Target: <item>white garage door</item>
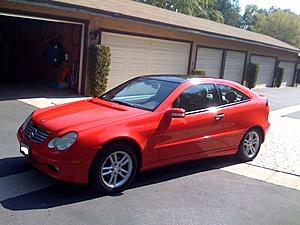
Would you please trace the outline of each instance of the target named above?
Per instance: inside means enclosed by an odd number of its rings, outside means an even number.
[[[166,73],[171,74],[187,74],[190,47],[189,43],[171,41],[127,35],[118,34],[103,32],[101,39],[102,44],[110,46],[112,55],[111,60],[111,64],[108,82],[108,90],[122,83],[127,80],[137,76],[151,74],[162,74]]]
[[[222,64],[223,50],[208,48],[198,48],[197,55],[196,65],[196,69],[200,69],[205,71],[207,76],[210,77],[216,78],[220,78],[220,75]]]
[[[259,65],[259,68],[257,82],[257,86],[272,86],[274,73],[276,58],[272,57],[269,57],[252,55],[251,58],[251,62]]]
[[[292,86],[293,82],[295,66],[295,63],[291,62],[282,61],[279,63],[279,67],[283,68],[284,69],[284,73],[283,77],[282,86]]]
[[[226,55],[224,73],[224,79],[231,80],[240,83],[242,83],[244,68],[246,53],[242,52],[234,51],[227,51]]]

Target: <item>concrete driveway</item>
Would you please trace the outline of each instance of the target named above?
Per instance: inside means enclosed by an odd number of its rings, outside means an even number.
[[[0,138],[0,224],[49,224],[53,225],[74,224],[180,224],[299,224],[300,218],[300,191],[249,178],[247,174],[243,176],[226,171],[226,168],[236,168],[245,165],[239,164],[231,157],[202,160],[156,169],[140,174],[130,189],[120,194],[112,196],[102,196],[87,186],[62,183],[47,177],[34,169],[27,162],[18,152],[19,147],[15,135],[17,129],[24,119],[35,107],[27,104],[26,98],[14,97],[5,98],[0,90],[0,125],[1,129]],[[246,165],[250,167],[250,171],[258,166]],[[47,95],[37,97],[47,99]],[[27,99],[34,100],[34,95]],[[56,97],[52,96],[51,101]],[[286,93],[283,89],[282,94]]]

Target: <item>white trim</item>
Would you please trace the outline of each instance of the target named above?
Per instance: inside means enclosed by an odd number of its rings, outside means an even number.
[[[83,23],[70,21],[57,19],[48,18],[44,17],[28,16],[29,15],[16,14],[1,12],[0,11],[0,16],[4,16],[21,18],[37,20],[42,21],[46,21],[58,23],[63,23],[76,25],[80,25],[82,30],[81,31],[81,39],[80,52],[79,71],[78,84],[77,93],[80,94],[81,92],[82,79],[83,71],[83,59],[85,32],[85,24]]]
[[[0,15],[5,16],[21,18],[37,20],[48,21],[52,22],[56,22],[72,24],[82,25],[83,23],[76,22],[64,20],[56,19],[47,18],[43,17],[30,16],[28,15],[16,14],[1,12],[0,11]]]
[[[83,69],[83,56],[84,50],[85,34],[85,24],[81,24],[81,38],[80,55],[79,69],[78,86],[78,94],[81,94],[82,81]]]

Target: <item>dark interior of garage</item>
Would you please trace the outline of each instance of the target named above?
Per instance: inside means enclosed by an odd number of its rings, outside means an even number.
[[[78,87],[80,54],[81,36],[81,26],[76,24],[63,23],[7,16],[0,16],[0,84],[31,84],[33,83],[59,89],[67,89],[76,92]]]

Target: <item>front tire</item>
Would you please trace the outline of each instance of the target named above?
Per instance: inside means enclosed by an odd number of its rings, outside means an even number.
[[[137,159],[132,148],[125,144],[120,143],[110,145],[101,150],[101,152],[97,155],[93,161],[90,173],[90,182],[92,186],[102,193],[106,194],[110,194],[120,192],[126,189],[132,182],[137,172]]]
[[[253,160],[257,155],[259,152],[261,146],[262,140],[262,136],[261,132],[257,129],[253,128],[254,129],[251,129],[245,134],[240,143],[239,146],[238,150],[237,155],[239,159],[240,160],[244,162]]]

